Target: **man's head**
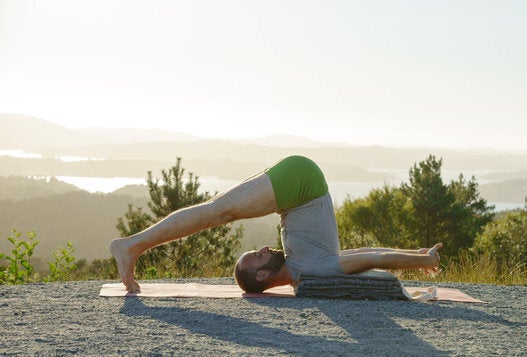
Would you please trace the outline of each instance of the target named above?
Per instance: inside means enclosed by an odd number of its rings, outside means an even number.
[[[280,250],[275,250],[266,246],[257,251],[250,251],[243,254],[236,264],[235,271],[235,278],[239,286],[245,291],[249,293],[258,293],[265,290],[271,286],[273,276],[277,275],[285,262],[284,252]]]

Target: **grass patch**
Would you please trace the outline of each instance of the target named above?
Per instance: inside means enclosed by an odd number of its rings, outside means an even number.
[[[483,254],[475,255],[468,252],[462,252],[457,258],[448,260],[441,264],[441,271],[434,276],[431,276],[419,271],[405,271],[398,277],[402,280],[412,280],[440,282],[457,282],[481,284],[508,285],[527,285],[527,263],[515,263],[499,262],[489,254]]]

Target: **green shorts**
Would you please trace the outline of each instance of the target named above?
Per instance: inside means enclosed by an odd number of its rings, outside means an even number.
[[[274,165],[268,168],[264,171],[270,178],[278,208],[280,213],[299,206],[328,193],[328,186],[323,174],[319,167],[311,160],[302,156],[290,156],[283,159]]]

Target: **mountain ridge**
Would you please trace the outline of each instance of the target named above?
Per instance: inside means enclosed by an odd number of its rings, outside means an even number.
[[[39,118],[10,113],[0,113],[0,145],[5,149],[24,147],[41,149],[48,148],[60,148],[62,147],[56,145],[57,140],[47,141],[45,136],[39,135],[38,140],[41,144],[36,143],[34,139],[28,140],[23,137],[30,133],[29,138],[33,137],[32,132],[45,133],[60,137],[64,144],[62,148],[76,148],[104,143],[122,144],[167,141],[185,142],[190,141],[223,141],[238,144],[250,144],[277,147],[298,147],[347,146],[342,143],[333,144],[320,142],[296,135],[272,134],[265,137],[250,139],[216,138],[206,138],[192,134],[163,129],[113,128],[92,127],[71,129]]]
[[[522,150],[475,148],[469,149],[437,147],[414,147],[371,145],[356,145],[349,143],[334,143],[317,141],[294,134],[272,134],[267,136],[248,139],[240,138],[207,138],[188,133],[164,129],[114,128],[86,127],[73,129],[39,118],[13,113],[0,113],[0,149],[33,148],[43,149],[48,148],[76,148],[101,144],[123,144],[139,142],[143,143],[164,141],[173,142],[227,142],[239,145],[251,145],[288,148],[294,147],[301,148],[325,148],[329,147],[353,149],[364,148],[372,149],[381,148],[387,150],[451,151],[479,153],[512,154],[527,155],[527,150]],[[44,134],[50,134],[64,138],[64,144],[58,146],[57,142],[62,141],[57,139],[48,140]]]
[[[330,180],[381,181],[390,177],[374,169],[395,170],[407,170],[430,155],[443,159],[443,169],[460,170],[487,170],[493,174],[507,175],[522,179],[527,171],[527,154],[498,151],[472,150],[459,150],[440,148],[397,148],[377,146],[361,146],[326,144],[293,135],[274,135],[261,139],[241,140],[207,139],[188,134],[160,130],[118,129],[71,129],[39,119],[16,114],[0,114],[0,150],[19,149],[40,154],[43,159],[15,159],[0,155],[0,175],[7,175],[118,176],[143,177],[145,172],[158,170],[174,164],[179,157],[184,159],[184,167],[190,167],[195,174],[226,179],[239,179],[250,175],[288,155],[302,155],[310,157],[320,165]],[[104,159],[97,161],[75,162],[60,161],[65,156]]]

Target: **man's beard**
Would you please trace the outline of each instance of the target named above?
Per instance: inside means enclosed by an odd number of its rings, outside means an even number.
[[[272,274],[277,274],[285,262],[285,257],[283,251],[281,250],[270,249],[271,257],[271,259],[264,265],[257,270],[267,270],[271,271]]]

